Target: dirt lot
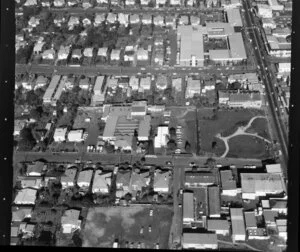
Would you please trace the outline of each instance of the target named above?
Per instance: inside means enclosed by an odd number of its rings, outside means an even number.
[[[200,147],[201,151],[206,152],[212,152],[212,143],[215,139],[216,134],[221,133],[226,130],[232,128],[237,122],[244,121],[249,121],[253,117],[257,115],[261,115],[262,113],[261,111],[244,109],[245,110],[221,110],[217,111],[215,119],[203,119],[203,116],[199,117],[200,137]],[[222,150],[218,150],[218,153],[222,153]]]
[[[229,151],[227,155],[227,157],[252,158],[263,159],[265,159],[271,157],[266,149],[266,143],[261,139],[256,137],[244,135],[240,135],[242,136],[236,136],[228,140],[229,146]]]
[[[127,241],[130,245],[133,241],[133,247],[136,248],[140,241],[142,249],[144,244],[144,248],[154,248],[156,243],[159,243],[160,248],[164,249],[168,249],[168,242],[171,223],[173,213],[170,207],[162,206],[153,206],[154,211],[152,217],[149,216],[149,210],[153,207],[149,206],[133,206],[129,207],[121,207],[99,208],[91,208],[88,214],[86,224],[82,232],[83,236],[83,247],[111,247],[115,239],[119,239],[120,248],[124,248]],[[140,233],[141,227],[143,227],[143,234]],[[147,229],[151,224],[151,232]]]

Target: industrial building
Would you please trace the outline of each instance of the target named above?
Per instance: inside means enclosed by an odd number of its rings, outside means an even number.
[[[245,199],[254,199],[257,197],[261,196],[265,196],[268,194],[279,194],[285,192],[283,184],[282,177],[280,174],[272,173],[241,173],[241,178],[242,198]]]
[[[221,214],[221,210],[220,195],[220,191],[218,186],[211,186],[213,187],[208,187],[208,203],[209,217],[212,218],[220,218]]]
[[[194,213],[194,197],[193,192],[184,192],[183,195],[183,223],[186,224],[191,224],[191,222],[193,222],[195,218]]]
[[[184,232],[183,234],[182,241],[182,245],[183,249],[217,249],[218,247],[217,235],[212,233],[188,233]]]
[[[245,223],[244,218],[243,209],[241,208],[230,208],[230,212],[232,227],[232,238],[234,242],[239,241],[245,241],[246,237]]]
[[[240,9],[238,8],[231,8],[226,10],[228,22],[229,23],[235,28],[241,28],[243,26],[242,17],[241,19]]]

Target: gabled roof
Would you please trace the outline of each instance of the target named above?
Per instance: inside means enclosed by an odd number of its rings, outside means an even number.
[[[78,220],[80,215],[80,211],[79,210],[71,209],[70,210],[66,210],[64,214],[61,219],[61,223],[62,225],[66,225],[70,224],[72,225],[76,225],[78,224]]]
[[[136,186],[140,188],[145,187],[149,184],[150,179],[149,176],[149,172],[140,173],[132,172],[131,176],[131,180],[130,182],[131,186]]]
[[[103,189],[107,189],[111,184],[111,180],[112,174],[111,172],[107,173],[103,173],[101,170],[97,170],[95,173],[94,177],[93,186],[93,191],[96,188]]]
[[[75,178],[77,172],[77,168],[69,168],[71,169],[67,169],[65,172],[65,174],[61,176],[61,182],[65,182],[66,183],[70,182],[74,182],[74,178]]]
[[[77,180],[77,183],[90,183],[91,181],[92,176],[93,172],[93,170],[84,170],[80,172]]]
[[[119,172],[117,174],[116,179],[116,183],[119,184],[123,184],[123,186],[129,186],[130,183],[131,171],[125,171],[119,170]]]
[[[12,207],[12,221],[15,222],[23,221],[25,218],[30,217],[31,217],[32,211],[32,207]]]
[[[31,164],[27,165],[27,174],[34,173],[43,173],[41,172],[47,168],[47,165],[43,162],[37,161],[33,164]]]

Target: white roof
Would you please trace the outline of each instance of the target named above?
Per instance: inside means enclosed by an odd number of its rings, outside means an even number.
[[[65,137],[67,130],[67,128],[56,128],[55,130],[54,137]]]
[[[23,189],[18,192],[16,197],[14,201],[15,204],[35,204],[36,197],[37,191],[36,189],[26,188],[24,189]]]
[[[70,130],[68,134],[68,139],[81,139],[83,134],[83,130],[81,129],[78,129],[74,130]]]
[[[227,11],[228,23],[229,23],[233,26],[243,26],[243,25],[240,12],[239,8],[230,8],[232,9],[227,9]]]
[[[80,172],[77,180],[77,183],[90,183],[91,181],[92,176],[93,172],[93,170],[84,170]]]
[[[97,170],[95,173],[93,183],[92,190],[94,191],[96,189],[108,189],[108,188],[111,184],[111,178],[112,174],[111,172],[107,173],[102,173],[102,171],[101,170]]]
[[[83,53],[84,55],[84,56],[88,57],[92,57],[93,55],[93,48],[85,48]]]
[[[268,173],[282,173],[281,164],[268,164],[267,166],[266,164],[266,169]]]
[[[107,56],[107,54],[108,48],[106,47],[101,47],[103,48],[99,48],[98,51],[97,55],[100,56]]]

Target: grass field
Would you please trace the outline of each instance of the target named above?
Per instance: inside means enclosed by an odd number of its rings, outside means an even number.
[[[229,146],[229,151],[227,155],[227,157],[252,158],[263,159],[270,157],[269,156],[268,152],[265,147],[265,142],[261,139],[256,137],[244,135],[239,135],[241,136],[236,136],[228,140]]]
[[[153,206],[154,211],[152,217],[149,216],[149,211],[152,206],[132,206],[130,207],[90,208],[87,218],[86,224],[82,232],[83,236],[83,247],[111,247],[115,239],[119,239],[120,248],[125,248],[125,242],[134,243],[134,248],[137,248],[138,242],[146,244],[144,248],[154,248],[156,243],[159,243],[160,248],[164,249],[168,249],[168,242],[173,212],[170,207],[162,206]],[[141,227],[143,227],[143,234],[140,234]],[[148,230],[149,225],[151,225],[152,231]]]
[[[257,115],[262,115],[263,111],[243,109],[245,110],[219,110],[216,115],[216,120],[199,119],[200,135],[200,145],[201,151],[206,152],[212,152],[212,143],[216,134],[221,133],[233,127],[237,122],[244,121],[249,121],[253,117]],[[221,153],[223,151],[218,150],[218,153]]]
[[[266,118],[256,118],[252,123],[250,127],[246,130],[246,132],[251,133],[258,133],[258,135],[267,139],[270,140],[270,135],[268,131],[268,123]]]

